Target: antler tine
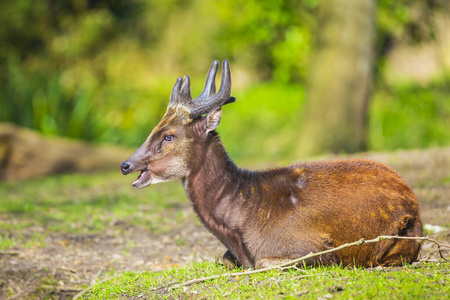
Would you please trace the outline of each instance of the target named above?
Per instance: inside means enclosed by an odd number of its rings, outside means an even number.
[[[215,97],[212,100],[217,97],[217,100],[222,99],[226,101],[230,98],[231,90],[231,75],[230,68],[228,60],[224,60],[222,66],[222,74],[221,85],[219,90]]]
[[[215,60],[214,60],[212,64],[208,73],[204,88],[200,95],[194,100],[200,99],[198,100],[205,100],[209,98],[214,96],[215,92],[216,92],[215,79],[219,64],[219,61]]]
[[[215,96],[209,95],[209,98],[205,99],[201,102],[195,104],[191,111],[190,115],[194,118],[201,116],[203,114],[208,112],[217,107],[220,107],[225,104],[234,102],[236,98],[230,97],[231,91],[231,77],[230,68],[228,60],[224,60],[222,66],[222,74],[221,85],[219,90]],[[217,68],[218,62],[215,61],[211,67],[210,72],[208,75],[207,82],[208,84],[208,80],[213,80],[215,76],[215,71],[213,76],[211,76],[211,71]],[[200,96],[195,99],[195,100],[199,99]],[[202,97],[203,91],[201,95]],[[206,84],[205,87],[206,90]]]
[[[171,92],[169,103],[169,107],[170,106],[176,103],[179,99],[180,90],[182,81],[182,78],[180,77],[178,77]]]
[[[190,85],[190,79],[188,75],[185,75],[183,79],[183,84],[182,84],[180,93],[181,97],[180,100],[185,103],[188,103],[192,100],[191,96]]]

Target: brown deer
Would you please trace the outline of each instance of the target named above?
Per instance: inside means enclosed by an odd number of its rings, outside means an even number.
[[[221,107],[237,99],[230,97],[231,81],[229,62],[225,60],[222,67],[222,78],[219,92],[215,92],[215,78],[219,63],[214,61],[209,71],[203,91],[196,99],[191,98],[189,77],[178,78],[172,90],[166,113],[140,148],[121,165],[121,170],[124,175],[140,171],[140,176],[132,183],[135,188],[143,188],[156,183],[180,178],[190,202],[201,221],[228,249],[224,256],[224,262],[228,267],[237,266],[262,268],[286,262],[313,252],[318,252],[361,239],[371,239],[381,235],[395,235],[411,237],[423,236],[418,202],[414,193],[397,172],[383,164],[368,160],[343,160],[300,163],[286,167],[257,172],[239,169],[228,156],[215,130],[221,121]],[[321,264],[325,265],[336,264],[361,266],[400,265],[417,259],[421,243],[415,240],[392,239],[373,244],[354,246],[304,261],[306,265]]]

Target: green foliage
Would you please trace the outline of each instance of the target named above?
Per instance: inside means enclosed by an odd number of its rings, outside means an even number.
[[[294,157],[298,131],[298,125],[304,100],[304,87],[300,85],[290,85],[269,83],[252,86],[248,89],[236,92],[237,102],[223,108],[223,117],[218,130],[231,157],[239,161],[253,162],[270,161],[287,161]]]
[[[317,5],[317,1],[313,0],[293,1],[267,0],[262,1],[252,0],[234,0],[232,1],[217,1],[217,14],[221,21],[221,26],[217,37],[221,45],[219,56],[228,57],[239,62],[244,62],[245,68],[253,70],[258,78],[269,79],[285,83],[292,82],[302,82],[306,77],[307,61],[311,47],[311,33],[316,21],[312,15]]]
[[[412,84],[395,87],[391,89],[383,89],[374,95],[369,117],[370,121],[369,132],[370,142],[370,149],[376,150],[420,147],[441,146],[448,145],[450,138],[450,102],[448,96],[450,92],[450,80],[446,79],[423,87],[416,86]]]
[[[109,142],[135,146],[140,143],[164,111],[174,79],[189,70],[194,79],[201,78],[198,85],[203,81],[205,69],[213,58],[241,58],[242,63],[248,58],[255,57],[254,63],[245,63],[245,69],[257,74],[256,78],[273,78],[281,82],[299,81],[305,79],[307,59],[310,49],[310,28],[315,23],[310,13],[316,5],[315,1],[183,1],[98,1],[94,3],[81,1],[51,3],[22,0],[15,3],[4,2],[0,3],[0,79],[2,87],[0,91],[0,121],[14,122],[40,131],[46,134],[60,135],[100,142]]]
[[[436,24],[433,19],[435,17],[434,13],[446,9],[446,5],[445,1],[435,0],[424,1],[420,0],[378,0],[377,17],[378,20],[377,25],[379,34],[379,38],[390,40],[391,43],[394,40],[407,40],[412,43],[418,44],[424,41],[428,41],[434,38],[436,29]],[[380,40],[378,42],[378,46],[387,46]]]
[[[235,95],[238,99],[236,103],[225,106],[222,121],[218,130],[231,157],[239,162],[243,161],[247,163],[266,162],[288,163],[299,159],[295,154],[295,150],[298,146],[298,138],[302,133],[298,126],[303,108],[304,98],[304,89],[302,85],[265,84],[253,86],[243,91],[237,91]],[[450,137],[450,103],[448,96],[450,92],[450,82],[447,78],[424,86],[419,86],[410,84],[396,87],[382,87],[374,92],[368,114],[369,122],[368,130],[369,144],[369,149],[375,151],[440,146],[449,145]]]
[[[360,269],[354,268],[329,267],[309,268],[303,270],[293,269],[285,271],[274,270],[267,272],[234,277],[227,276],[168,291],[167,286],[198,278],[227,273],[224,267],[216,263],[203,262],[179,269],[174,268],[161,272],[131,272],[121,273],[110,280],[96,285],[80,298],[83,299],[123,299],[132,297],[147,298],[184,298],[221,299],[225,297],[231,299],[266,298],[280,298],[295,299],[300,296],[306,299],[329,298],[346,299],[353,298],[364,299],[387,298],[391,299],[444,298],[450,293],[450,280],[446,274],[450,269],[450,262],[421,264],[399,268]]]
[[[108,105],[108,85],[113,85],[115,80],[108,73],[104,63],[114,54],[110,51],[127,43],[126,49],[135,46],[139,40],[133,39],[128,43],[129,35],[137,25],[135,19],[141,5],[137,2],[128,1],[124,3],[118,2],[98,1],[94,4],[81,1],[49,3],[51,2],[21,0],[17,2],[2,2],[0,10],[2,28],[7,30],[0,31],[0,80],[2,87],[0,94],[0,120],[15,122],[25,126],[35,128],[47,134],[55,134],[100,141],[104,140],[102,136],[110,126],[105,119],[98,116],[99,112]],[[122,97],[130,88],[121,87],[115,97]],[[117,64],[120,59],[113,59]]]
[[[142,142],[165,111],[169,94],[176,77],[186,74],[191,75],[194,94],[201,89],[207,67],[213,59],[231,59],[233,72],[233,95],[238,98],[238,102],[224,109],[225,114],[219,131],[233,158],[289,160],[297,147],[295,139],[302,132],[299,127],[310,56],[313,50],[318,0],[245,0],[223,1],[179,0],[87,1],[83,0],[50,2],[44,1],[0,1],[0,121],[13,122],[52,135],[60,135],[102,143],[106,142],[135,147]],[[447,83],[438,82],[425,87],[389,87],[394,92],[386,92],[384,87],[377,86],[371,112],[370,144],[373,150],[439,145],[446,145],[450,139],[443,128],[448,124],[442,87]],[[384,58],[393,40],[411,39],[418,43],[433,38],[431,11],[440,8],[440,1],[398,1],[384,0],[379,2],[377,13],[377,42],[378,70],[381,74]],[[417,103],[432,103],[444,108],[423,110]],[[419,118],[421,126],[414,123]]]

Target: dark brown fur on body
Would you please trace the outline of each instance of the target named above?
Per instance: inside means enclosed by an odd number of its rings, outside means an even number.
[[[213,72],[217,72],[217,63],[213,62],[204,91],[197,99],[190,99],[189,78],[178,79],[173,89],[169,106],[166,114],[147,140],[122,166],[123,175],[141,170],[141,176],[132,184],[140,189],[157,182],[181,178],[189,200],[201,221],[229,250],[224,256],[225,264],[259,268],[274,265],[298,258],[312,252],[318,252],[361,239],[371,239],[381,235],[422,236],[422,228],[418,203],[411,189],[397,173],[385,165],[367,160],[344,160],[301,163],[282,168],[256,172],[240,169],[230,160],[215,130],[220,122],[222,105],[233,102],[234,98],[229,97],[230,87],[223,78],[229,78],[229,65],[224,63],[221,88],[212,102],[208,100],[194,110],[190,107],[214,94],[215,88],[206,88]],[[351,247],[306,261],[307,265],[321,263],[365,266],[398,265],[416,260],[420,249],[420,242],[412,240],[393,240]],[[214,101],[220,102],[217,106]]]
[[[318,252],[363,238],[368,239],[381,235],[422,236],[422,229],[417,201],[413,192],[396,172],[382,164],[366,160],[351,160],[302,163],[283,168],[259,172],[251,172],[237,168],[227,156],[218,138],[212,136],[208,142],[196,148],[196,157],[201,157],[203,161],[195,163],[195,171],[184,179],[184,187],[194,209],[205,226],[220,240],[224,243],[239,263],[245,267],[255,266],[259,261],[268,258],[281,261],[298,258],[311,252]],[[377,244],[350,247],[320,259],[322,264],[341,263],[345,265],[355,264],[360,266],[399,265],[404,261],[411,262],[417,258],[420,243],[414,241],[396,240],[387,240]]]

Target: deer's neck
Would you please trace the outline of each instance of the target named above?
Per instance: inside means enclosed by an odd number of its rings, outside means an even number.
[[[221,209],[230,209],[231,202],[235,205],[239,204],[235,197],[243,185],[249,172],[238,168],[229,157],[218,136],[212,136],[202,145],[198,145],[194,151],[190,173],[184,180],[184,185],[186,193],[199,217],[206,221],[211,217],[218,219],[225,219],[220,217]],[[228,220],[221,220],[225,222]]]
[[[214,136],[207,139],[206,144],[200,145],[194,150],[193,164],[190,169],[190,173],[183,181],[186,193],[195,211],[203,224],[231,250],[234,248],[240,248],[240,251],[232,251],[236,256],[238,252],[242,252],[242,256],[249,256],[244,254],[245,250],[242,249],[240,233],[246,221],[245,215],[243,213],[247,204],[243,196],[244,192],[253,176],[253,173],[239,168],[234,164],[228,156],[218,136]],[[244,262],[246,258],[241,258]]]

